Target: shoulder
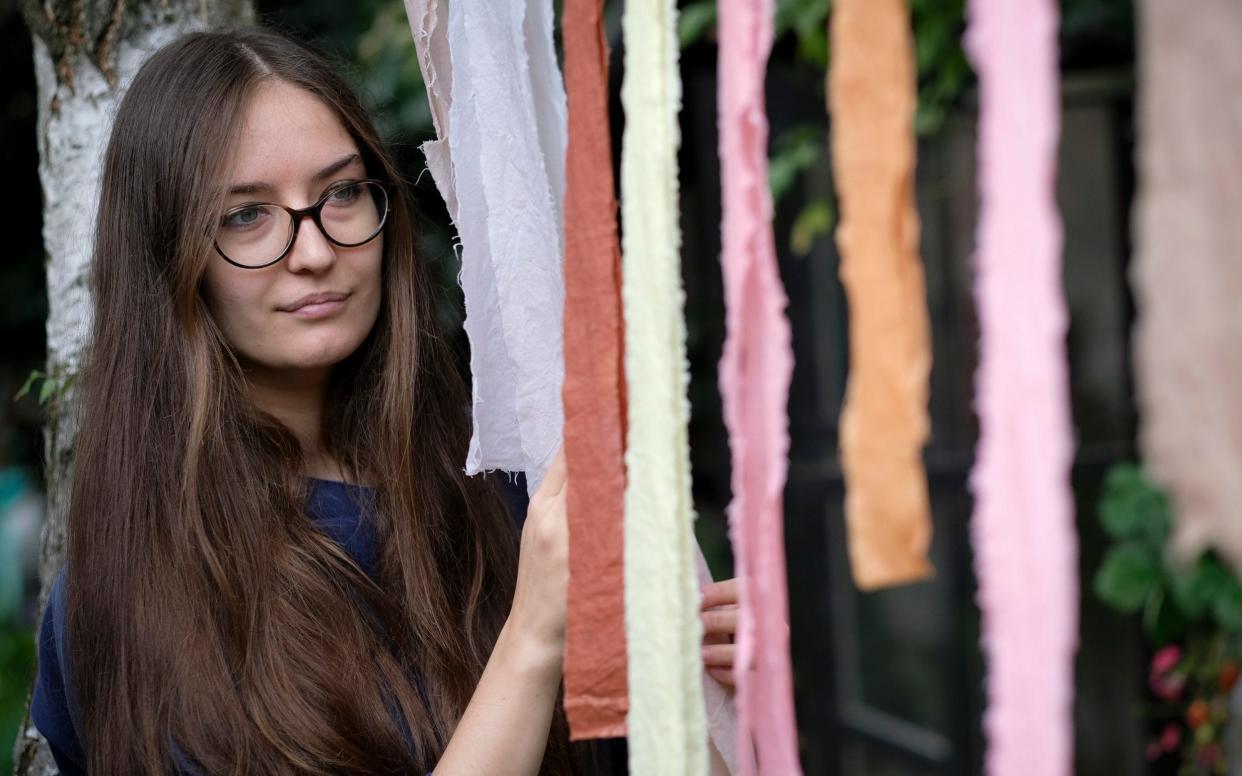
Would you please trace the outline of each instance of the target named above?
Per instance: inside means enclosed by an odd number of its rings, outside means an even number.
[[[78,713],[70,670],[68,640],[66,626],[66,571],[62,568],[54,581],[45,606],[38,635],[37,650],[38,669],[31,704],[31,716],[35,725],[48,743],[61,774],[68,776],[84,773],[84,756],[79,737]]]

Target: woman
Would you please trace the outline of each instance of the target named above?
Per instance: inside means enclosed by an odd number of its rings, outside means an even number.
[[[566,580],[565,467],[560,456],[530,503],[520,540],[497,482],[463,475],[470,402],[445,341],[435,333],[429,274],[416,258],[406,185],[355,96],[318,56],[272,31],[189,34],[151,56],[118,110],[104,165],[93,265],[95,315],[68,523],[68,558],[44,615],[33,715],[64,773],[153,774],[170,770],[216,774],[367,773],[518,774],[583,772],[571,750],[559,702]],[[717,637],[735,628],[734,612],[704,614]],[[715,668],[728,672],[732,646],[712,647]],[[728,584],[711,591],[709,605],[735,601]]]

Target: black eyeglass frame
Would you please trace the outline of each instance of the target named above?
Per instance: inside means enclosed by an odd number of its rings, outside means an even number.
[[[300,209],[294,209],[279,203],[262,202],[248,203],[234,207],[225,213],[225,217],[236,211],[253,207],[276,207],[286,211],[292,218],[292,227],[286,246],[275,258],[261,265],[241,264],[229,257],[220,247],[217,240],[213,239],[213,244],[217,253],[231,265],[244,269],[261,269],[269,267],[283,260],[290,252],[296,240],[303,217],[310,216],[323,236],[331,243],[337,246],[346,248],[357,247],[370,242],[382,232],[391,209],[391,203],[387,188],[382,181],[368,178],[344,182],[330,186],[313,205]],[[343,243],[333,238],[323,226],[321,218],[322,208],[331,196],[341,190],[364,183],[374,184],[384,196],[384,206],[379,223],[373,233],[363,240],[355,243]]]

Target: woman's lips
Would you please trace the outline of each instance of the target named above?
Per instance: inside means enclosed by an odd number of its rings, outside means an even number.
[[[324,317],[336,312],[343,307],[345,303],[345,299],[335,300],[308,304],[291,311],[291,314],[305,318],[315,318]]]
[[[280,310],[299,317],[312,319],[330,316],[344,307],[348,294],[331,293],[329,294],[317,294],[306,297],[289,306]]]

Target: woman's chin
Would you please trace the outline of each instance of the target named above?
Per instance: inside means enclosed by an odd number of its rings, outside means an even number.
[[[274,348],[265,353],[253,353],[246,359],[251,367],[256,367],[265,371],[299,373],[297,372],[316,372],[331,368],[348,358],[360,345],[363,338],[348,337],[304,343],[286,342],[278,349]]]

